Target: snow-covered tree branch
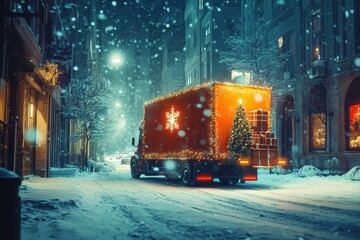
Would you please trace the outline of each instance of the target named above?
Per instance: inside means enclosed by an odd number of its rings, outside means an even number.
[[[288,53],[283,53],[279,47],[276,40],[267,38],[267,34],[269,29],[269,23],[262,18],[255,21],[251,28],[244,31],[243,27],[239,22],[236,26],[237,29],[236,34],[228,37],[226,43],[230,51],[223,52],[221,56],[221,61],[227,64],[229,69],[233,70],[249,72],[252,74],[252,84],[269,86],[275,88],[284,82],[281,78],[276,77],[276,70],[282,67],[285,63]]]
[[[111,98],[111,93],[110,82],[104,79],[98,79],[93,76],[90,76],[84,79],[73,79],[71,85],[71,89],[63,95],[66,100],[65,105],[64,114],[75,121],[78,127],[75,133],[78,139],[82,139],[85,145],[84,147],[86,158],[88,157],[88,153],[89,143],[91,139],[95,138],[100,140],[106,138],[114,125],[113,120],[110,116]]]

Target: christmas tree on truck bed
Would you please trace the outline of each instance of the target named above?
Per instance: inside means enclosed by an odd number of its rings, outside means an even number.
[[[245,156],[249,156],[251,144],[252,144],[252,138],[251,127],[248,121],[245,110],[242,104],[239,104],[237,108],[229,140],[228,144],[228,148],[231,153],[237,155]]]

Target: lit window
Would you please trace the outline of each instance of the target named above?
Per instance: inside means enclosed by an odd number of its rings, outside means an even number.
[[[325,87],[318,85],[312,89],[310,96],[310,103],[311,101],[310,110],[310,150],[326,150],[327,144],[327,111],[326,96],[327,92]]]
[[[360,104],[355,104],[357,105],[351,105],[349,111],[349,147],[352,148],[360,148]]]
[[[349,87],[345,102],[345,124],[346,122],[345,130],[346,146],[347,150],[354,151],[360,151],[360,97],[359,93],[360,85],[360,77],[356,77],[358,78],[354,79]]]
[[[311,134],[312,136],[311,141],[311,145],[313,150],[321,150],[326,149],[326,114],[324,113],[314,113],[316,114],[311,114]]]
[[[231,80],[237,83],[242,84],[250,84],[251,78],[251,74],[248,72],[244,72],[233,70],[231,72]]]
[[[283,44],[283,36],[280,36],[278,39],[278,47],[281,48],[282,48]]]
[[[34,104],[30,103],[29,112],[29,118],[32,119],[34,118]]]

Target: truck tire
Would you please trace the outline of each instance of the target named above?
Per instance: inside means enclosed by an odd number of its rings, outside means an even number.
[[[194,186],[195,184],[192,168],[190,164],[186,162],[181,167],[181,169],[180,174],[182,183],[187,186]]]
[[[140,176],[141,174],[136,172],[137,164],[135,159],[131,159],[131,165],[130,163],[131,171],[132,178],[136,178],[136,179],[140,178]]]

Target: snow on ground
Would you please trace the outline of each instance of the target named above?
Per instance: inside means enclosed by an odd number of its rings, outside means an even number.
[[[175,212],[181,216],[185,214],[186,219],[192,218],[191,212],[186,218],[186,209],[172,209],[159,204],[164,196],[168,198],[173,196],[174,205],[177,198],[195,199],[193,209],[200,209],[202,201],[207,202],[207,194],[214,194],[216,202],[219,197],[225,200],[238,198],[239,193],[228,187],[219,187],[218,182],[204,188],[188,188],[176,183],[161,182],[163,178],[159,177],[160,184],[152,183],[157,177],[147,178],[151,180],[132,180],[129,171],[129,166],[115,163],[108,169],[117,171],[93,173],[77,173],[75,177],[42,178],[31,176],[24,179],[20,188],[20,194],[22,201],[22,239],[149,239],[172,239],[186,239],[173,237],[164,237],[155,233],[144,233],[146,222],[159,227],[150,226],[149,229],[154,228],[158,231],[170,231],[156,221],[147,211],[155,211],[149,206],[154,205],[164,213],[157,211],[152,213],[159,218],[164,219],[161,214],[169,212],[171,216]],[[269,170],[259,170],[258,181],[239,184],[241,193],[249,192],[241,196],[241,201],[251,201],[255,204],[269,205],[272,210],[264,210],[264,212],[277,210],[272,209],[276,204],[269,197],[285,202],[281,207],[281,211],[290,211],[294,208],[292,199],[306,206],[318,201],[319,206],[325,205],[322,211],[333,207],[345,212],[354,207],[353,203],[360,203],[360,181],[353,180],[360,180],[360,167],[355,167],[343,176],[325,176],[319,175],[319,170],[311,166],[307,166],[297,172],[285,174],[269,174]],[[214,231],[211,239],[222,239],[225,235],[232,239],[235,230],[224,225],[225,234]],[[187,226],[193,233],[196,239],[202,239],[202,232],[196,232],[196,227]],[[150,197],[141,184],[150,184],[150,191],[154,189],[154,195]],[[135,231],[133,222],[137,213],[145,220],[137,221]],[[346,231],[360,232],[360,221],[353,226],[359,226],[358,230],[351,228]],[[215,229],[216,223],[208,219],[209,227]],[[166,221],[175,222],[178,217],[174,216]],[[250,233],[249,235],[239,239],[252,239]],[[337,238],[335,234],[333,239],[356,239],[354,238]],[[298,239],[307,239],[301,235]],[[276,239],[276,237],[264,238],[267,239]],[[358,205],[355,211],[360,211]],[[231,210],[227,216],[231,216]],[[176,227],[174,231],[180,231]],[[185,236],[185,232],[179,232]],[[145,202],[148,197],[149,203]],[[176,194],[180,191],[182,195]],[[137,196],[144,199],[137,199]],[[117,212],[121,208],[121,213]]]

